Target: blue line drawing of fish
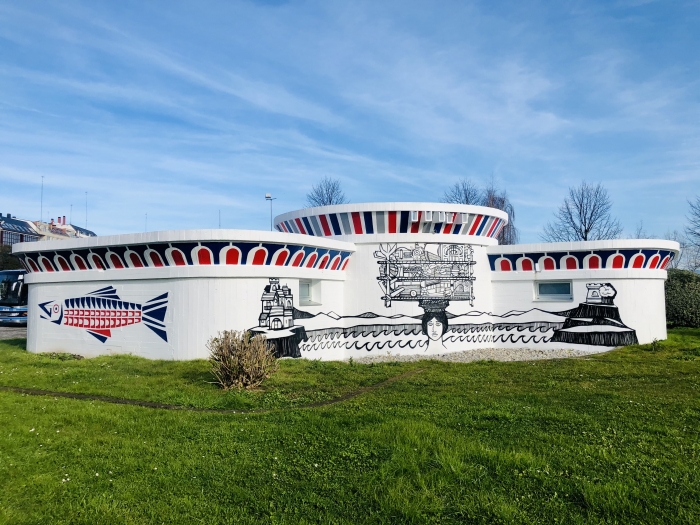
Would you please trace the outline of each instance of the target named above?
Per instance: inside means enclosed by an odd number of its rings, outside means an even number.
[[[122,301],[113,286],[109,286],[90,293],[82,297],[66,299],[62,302],[50,301],[39,304],[41,318],[59,325],[82,328],[103,343],[111,336],[112,329],[143,323],[164,341],[168,341],[164,321],[168,305],[168,292],[152,299],[142,305],[132,302]]]

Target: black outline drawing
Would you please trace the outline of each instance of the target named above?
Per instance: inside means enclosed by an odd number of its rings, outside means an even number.
[[[426,350],[444,350],[444,336],[448,329],[448,314],[446,309],[450,301],[467,301],[472,307],[474,302],[473,285],[475,278],[473,274],[473,249],[470,245],[443,243],[415,243],[411,248],[394,244],[379,245],[379,250],[373,252],[379,266],[378,283],[384,294],[382,298],[387,309],[393,301],[416,301],[425,312],[421,321],[422,333],[428,337]]]
[[[482,344],[533,345],[559,342],[563,343],[611,347],[637,343],[636,332],[622,323],[614,299],[617,293],[611,283],[589,283],[586,301],[573,309],[560,312],[551,312],[535,308],[527,311],[512,311],[502,315],[475,311],[456,316],[445,310],[450,301],[444,299],[418,299],[419,305],[425,310],[424,314],[416,316],[397,315],[386,317],[370,312],[355,316],[338,316],[332,312],[313,314],[294,308],[292,292],[272,277],[262,296],[263,308],[258,327],[251,329],[252,333],[264,334],[273,345],[276,357],[301,357],[302,353],[336,349],[373,351],[430,350],[437,352],[459,350],[461,344]],[[276,297],[286,316],[292,315],[291,326],[274,329],[268,327],[270,316],[262,314],[271,312]],[[436,318],[441,326],[430,327],[427,323]],[[439,336],[429,337],[431,328],[440,332]],[[487,318],[479,323],[480,316]],[[308,326],[310,320],[317,320]]]
[[[278,278],[269,278],[269,283],[264,289],[261,299],[261,312],[258,318],[258,326],[249,330],[250,333],[264,335],[273,347],[273,353],[277,358],[286,357],[300,358],[301,354],[299,344],[308,339],[304,326],[295,326],[294,322],[299,311],[295,309],[291,290],[286,284],[281,285]]]
[[[390,307],[392,301],[432,301],[436,300],[451,301],[468,301],[471,307],[474,301],[472,282],[476,279],[473,275],[473,250],[471,246],[460,244],[426,243],[415,243],[412,249],[394,244],[379,245],[379,250],[374,252],[374,257],[378,259],[379,269],[378,282],[384,294],[382,298],[386,307]]]
[[[557,342],[611,347],[624,346],[638,343],[636,332],[622,322],[618,308],[614,303],[617,292],[611,283],[587,283],[587,299],[577,307],[569,311],[560,313],[567,317],[563,327],[554,333],[551,342]]]

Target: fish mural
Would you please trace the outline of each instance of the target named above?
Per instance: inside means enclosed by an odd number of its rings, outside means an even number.
[[[59,325],[82,328],[103,343],[112,336],[111,330],[142,323],[156,334],[164,341],[168,341],[164,321],[168,305],[168,292],[158,296],[143,304],[134,303],[121,300],[114,287],[110,286],[94,291],[82,297],[66,299],[62,303],[54,301],[49,301],[39,304],[41,311],[41,318]]]

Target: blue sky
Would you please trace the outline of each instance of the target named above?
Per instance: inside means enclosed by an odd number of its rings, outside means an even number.
[[[219,209],[223,228],[268,229],[270,211],[263,194],[273,193],[275,214],[301,207],[311,185],[325,175],[340,178],[351,202],[439,200],[447,186],[464,176],[506,187],[515,205],[522,241],[534,242],[571,185],[602,181],[614,200],[614,211],[630,234],[641,220],[650,234],[683,227],[688,198],[700,193],[700,3],[691,1],[469,2],[176,2],[62,2],[0,2],[0,212],[35,219],[39,217],[41,179],[44,175],[44,219],[73,213],[73,223],[85,226],[85,191],[88,195],[88,227],[101,234],[143,231],[148,213],[148,229],[217,228]]]

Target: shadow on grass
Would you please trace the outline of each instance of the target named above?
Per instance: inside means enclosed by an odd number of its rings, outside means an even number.
[[[184,370],[180,375],[181,378],[194,385],[202,385],[203,383],[214,388],[219,389],[214,377],[211,372],[207,371],[199,370]]]
[[[9,346],[15,347],[22,350],[26,350],[26,346],[27,340],[24,338],[17,338],[15,339],[8,339],[2,340],[2,343]]]

